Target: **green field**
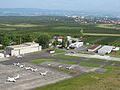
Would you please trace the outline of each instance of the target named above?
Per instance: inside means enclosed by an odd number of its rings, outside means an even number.
[[[22,36],[34,34],[36,37],[44,33],[51,35],[49,36],[60,35],[64,35],[62,36],[70,35],[74,37],[79,36],[81,28],[84,30],[85,36],[83,41],[87,43],[87,42],[93,44],[102,44],[120,46],[119,37],[120,39],[120,29],[110,28],[106,28],[105,29],[105,25],[87,24],[80,24],[74,21],[74,19],[65,17],[55,16],[46,16],[26,17],[28,16],[20,17],[2,17],[1,15],[0,20],[0,35],[1,37],[3,33],[8,34],[8,35],[11,40],[11,35],[15,35],[14,34],[19,37]],[[120,27],[118,26],[112,25],[115,27]],[[100,27],[100,26],[104,26],[104,27]],[[56,20],[57,18],[57,22]]]
[[[36,90],[119,90],[120,84],[119,85],[120,81],[119,82],[120,75],[119,77],[120,70],[119,72],[120,68],[119,67],[109,66],[105,68],[109,69],[108,70],[106,73],[102,74],[88,73],[90,74],[84,74],[74,78],[66,80],[53,84],[46,86],[41,87],[39,88],[34,89]]]
[[[107,24],[100,24],[96,27],[106,28],[118,30],[120,30],[120,25]]]
[[[53,62],[55,60],[51,59],[39,59],[37,60],[33,60],[32,63],[35,64],[40,64],[46,62]]]
[[[80,62],[81,67],[82,66],[95,67],[99,67],[100,65],[101,64],[92,63],[84,62]]]

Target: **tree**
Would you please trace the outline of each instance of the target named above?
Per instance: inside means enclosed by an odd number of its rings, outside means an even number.
[[[80,36],[83,37],[84,36],[84,32],[82,28],[80,31]]]
[[[62,47],[67,47],[67,38],[65,36],[62,42]]]
[[[8,36],[8,35],[5,34],[2,39],[2,42],[1,43],[3,46],[4,47],[8,46],[10,44],[10,40]]]
[[[37,41],[42,47],[44,49],[49,47],[49,43],[50,37],[48,35],[44,34],[40,36],[39,36]]]
[[[80,32],[80,36],[81,42],[83,40],[84,32],[82,28]]]

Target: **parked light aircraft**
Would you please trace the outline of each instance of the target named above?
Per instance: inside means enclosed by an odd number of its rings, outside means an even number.
[[[37,68],[31,68],[31,71],[36,72],[37,70]]]
[[[40,72],[40,75],[45,76],[48,72],[47,70],[46,72],[42,73],[44,72]]]
[[[7,80],[9,82],[16,82],[16,80],[20,78],[19,73],[17,76],[10,78],[12,77],[8,77]]]
[[[70,70],[74,68],[71,66],[65,68],[68,69]]]

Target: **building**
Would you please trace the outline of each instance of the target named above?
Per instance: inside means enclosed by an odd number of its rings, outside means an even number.
[[[52,38],[59,42],[63,42],[64,37],[62,36],[55,36]]]
[[[71,36],[67,36],[67,40],[71,45],[72,41],[77,42],[81,41],[80,38],[72,38]]]
[[[33,42],[28,42],[30,43],[25,43],[20,45],[8,46],[6,47],[5,51],[5,55],[16,56],[23,54],[34,52],[41,51],[42,47],[38,45],[40,44]]]
[[[98,50],[100,47],[101,49],[101,45],[94,45],[88,48],[88,52],[94,52]]]
[[[0,53],[0,58],[4,58],[4,53]]]
[[[78,48],[82,46],[83,46],[83,42],[77,42],[70,44],[69,47],[72,48]]]
[[[108,54],[112,52],[113,48],[116,48],[113,46],[104,46],[98,50],[98,54],[102,54],[103,55]]]
[[[115,49],[114,47],[112,51],[119,51],[120,49],[119,47],[115,47]]]

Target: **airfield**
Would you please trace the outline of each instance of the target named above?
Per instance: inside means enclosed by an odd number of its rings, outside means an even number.
[[[58,58],[46,52],[34,52],[36,53],[27,54],[21,58],[12,57],[8,59],[8,58],[1,61],[0,62],[0,90],[27,90],[34,89],[34,88],[50,84],[58,82],[62,80],[68,79],[74,77],[87,73],[94,72],[98,74],[102,74],[107,71],[106,69],[102,68],[103,66],[108,65],[107,61],[105,65],[102,62],[99,67],[93,67],[83,66],[79,65],[80,60],[79,58],[79,63],[76,59],[76,64],[69,64],[59,62],[62,60],[64,61],[64,59]],[[54,59],[54,61],[49,61],[43,62],[39,64],[35,64],[31,63],[32,60],[41,59],[43,58],[46,58],[47,60],[52,59]],[[18,73],[20,76],[20,78],[14,82],[10,82],[6,81],[7,79],[7,77],[13,77],[17,75]],[[34,72],[30,70],[26,70],[25,67],[37,68],[37,70],[38,71]],[[22,65],[26,65],[22,68],[21,68],[18,66],[13,65],[13,63],[17,63],[18,62]],[[46,72],[47,70],[47,74],[45,75],[40,75],[40,72]],[[69,67],[72,67],[70,70]],[[83,60],[85,61],[84,58]],[[81,60],[82,62],[82,59]]]

